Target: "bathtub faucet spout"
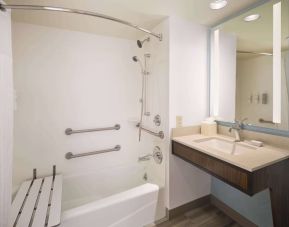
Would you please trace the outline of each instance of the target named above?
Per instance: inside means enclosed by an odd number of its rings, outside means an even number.
[[[152,156],[152,154],[149,154],[138,158],[139,163],[140,162],[145,161],[149,161]]]
[[[139,163],[140,162],[145,161],[149,161],[152,157],[154,160],[157,164],[161,164],[163,159],[163,155],[160,148],[161,147],[155,146],[153,152],[153,154],[148,154],[144,156],[138,158]]]

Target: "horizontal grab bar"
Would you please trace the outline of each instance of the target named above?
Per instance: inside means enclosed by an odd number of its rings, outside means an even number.
[[[275,124],[273,121],[265,120],[261,118],[260,117],[259,122],[262,123]]]
[[[120,129],[120,125],[118,124],[116,124],[116,125],[112,127],[96,128],[92,129],[78,130],[74,130],[70,128],[68,128],[65,130],[65,134],[68,135],[79,133],[83,133],[90,132],[99,131],[114,130],[118,130]]]
[[[141,129],[142,130],[154,136],[158,137],[162,139],[164,139],[164,132],[163,131],[155,132],[152,131],[141,126],[139,125],[141,124],[137,124],[136,127],[140,127]]]
[[[120,145],[116,145],[114,148],[101,150],[90,152],[79,154],[74,154],[71,152],[69,152],[65,154],[65,158],[69,160],[69,159],[81,157],[93,155],[109,152],[115,151],[119,151],[121,148],[121,146]]]

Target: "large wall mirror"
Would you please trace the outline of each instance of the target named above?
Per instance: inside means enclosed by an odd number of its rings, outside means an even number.
[[[223,122],[231,122],[235,120],[247,119],[247,123],[251,125],[266,128],[289,131],[289,0],[283,0],[281,1],[269,1],[235,17],[213,28],[211,32],[211,59],[210,82],[210,109],[211,115]]]

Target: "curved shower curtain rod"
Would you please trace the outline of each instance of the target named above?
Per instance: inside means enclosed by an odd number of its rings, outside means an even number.
[[[96,17],[100,18],[105,19],[123,24],[141,31],[153,36],[157,38],[161,41],[162,41],[162,34],[158,34],[146,29],[139,26],[126,21],[99,13],[81,10],[75,9],[66,8],[50,6],[30,5],[11,5],[1,4],[0,2],[0,10],[2,11],[6,11],[6,9],[31,10],[42,10],[60,12],[71,13],[84,15]]]

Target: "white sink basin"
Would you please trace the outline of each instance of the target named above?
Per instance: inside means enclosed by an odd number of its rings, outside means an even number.
[[[217,150],[221,152],[233,155],[239,155],[246,152],[249,152],[256,149],[256,148],[242,144],[225,140],[217,138],[209,138],[205,139],[202,139],[194,141],[198,143],[201,145],[212,149]]]

